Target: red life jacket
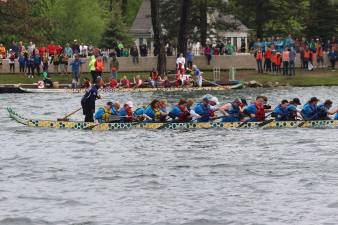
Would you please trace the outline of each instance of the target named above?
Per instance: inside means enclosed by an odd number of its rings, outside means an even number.
[[[151,80],[156,81],[158,80],[158,76],[157,72],[151,72]]]
[[[257,121],[264,121],[265,119],[265,113],[264,106],[262,105],[260,105],[256,103],[255,104],[257,110],[255,116]]]
[[[190,114],[186,107],[184,106],[178,106],[181,111],[179,118],[179,122],[187,122],[189,118]]]
[[[117,88],[118,87],[118,83],[117,80],[113,79],[110,81],[110,87],[113,88]]]
[[[272,51],[271,50],[267,50],[265,53],[265,59],[271,59],[272,53]]]

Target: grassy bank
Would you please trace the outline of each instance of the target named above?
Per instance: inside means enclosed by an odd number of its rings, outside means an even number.
[[[333,71],[326,69],[319,69],[310,72],[308,71],[297,70],[294,77],[278,75],[266,74],[262,75],[253,70],[240,70],[236,71],[236,79],[244,81],[244,82],[254,80],[264,85],[278,82],[282,86],[288,85],[293,86],[338,86],[338,71],[333,72]],[[0,84],[30,84],[35,83],[39,80],[41,80],[41,77],[28,78],[28,77],[22,74],[0,74]],[[57,81],[60,83],[71,83],[71,75],[50,74],[50,76],[53,81]],[[129,79],[133,79],[136,75],[140,75],[144,79],[148,77],[149,73],[147,72],[135,72],[123,73],[119,73],[119,77],[126,75]],[[209,80],[213,80],[213,75],[212,71],[204,71],[204,78]],[[228,80],[228,71],[221,71],[221,80]],[[81,76],[82,80],[84,77],[91,78],[90,74],[82,74]],[[104,74],[104,78],[107,80],[110,74]],[[173,78],[171,75],[170,77],[172,80]]]

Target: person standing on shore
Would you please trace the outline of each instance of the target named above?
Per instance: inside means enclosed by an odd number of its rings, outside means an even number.
[[[74,61],[70,63],[71,68],[72,70],[72,74],[73,78],[72,85],[73,88],[77,88],[78,84],[79,86],[80,74],[80,68],[83,63],[80,59],[80,58],[79,54],[75,54],[75,57]]]
[[[334,47],[332,47],[329,52],[328,55],[329,60],[330,60],[332,71],[335,71],[335,65],[338,57],[337,52],[336,52]]]
[[[92,78],[92,82],[95,83],[97,77],[95,65],[96,61],[96,59],[95,55],[91,55],[89,58],[88,69],[90,71]]]
[[[295,47],[291,47],[289,54],[289,75],[291,76],[295,76],[295,62],[297,54],[295,49],[293,48]]]
[[[139,64],[139,54],[138,49],[136,45],[135,45],[131,48],[130,53],[131,57],[132,55],[132,60],[134,65],[137,64]]]
[[[110,67],[111,73],[110,80],[115,79],[117,79],[119,67],[119,62],[116,56],[116,55],[115,53],[112,57],[111,61],[110,62]]]
[[[260,47],[258,47],[257,52],[256,51],[255,56],[257,64],[258,73],[264,74],[263,73],[263,69],[262,64],[263,54]]]
[[[286,47],[282,53],[283,67],[283,75],[286,75],[284,76],[288,75],[289,67],[289,53],[290,53],[287,47]]]

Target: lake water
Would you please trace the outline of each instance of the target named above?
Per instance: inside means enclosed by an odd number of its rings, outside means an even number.
[[[103,225],[109,224],[138,225],[144,224],[173,225],[216,225],[220,224],[249,225],[263,225],[286,224],[301,225],[338,224],[338,152],[337,147],[338,129],[222,130],[162,131],[138,130],[103,132],[27,128],[10,120],[5,110],[5,106],[11,106],[26,117],[55,119],[78,107],[81,95],[61,94],[1,94],[0,99],[1,103],[0,118],[1,123],[0,134],[1,145],[0,154],[0,225],[43,225],[47,224],[60,225],[70,224]],[[221,102],[226,102],[236,97],[245,97],[251,99],[260,94],[269,95],[271,103],[276,104],[284,98],[298,97],[304,102],[314,95],[323,100],[330,98],[338,104],[338,87],[315,87],[309,88],[252,89],[229,92],[223,95],[217,94]],[[111,99],[122,101],[133,100],[135,104],[147,104],[154,97],[164,97],[157,94],[112,94],[104,96],[105,100]],[[178,94],[166,94],[167,98],[173,103],[182,96]],[[184,94],[183,97],[199,98],[201,95]],[[81,112],[71,118],[82,119]],[[98,105],[103,104],[104,100],[99,100]]]

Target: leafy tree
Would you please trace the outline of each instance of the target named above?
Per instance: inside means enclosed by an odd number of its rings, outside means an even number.
[[[181,10],[180,23],[178,41],[178,51],[184,55],[186,55],[187,51],[188,38],[187,33],[188,35],[188,18],[190,15],[191,0],[181,0]]]

